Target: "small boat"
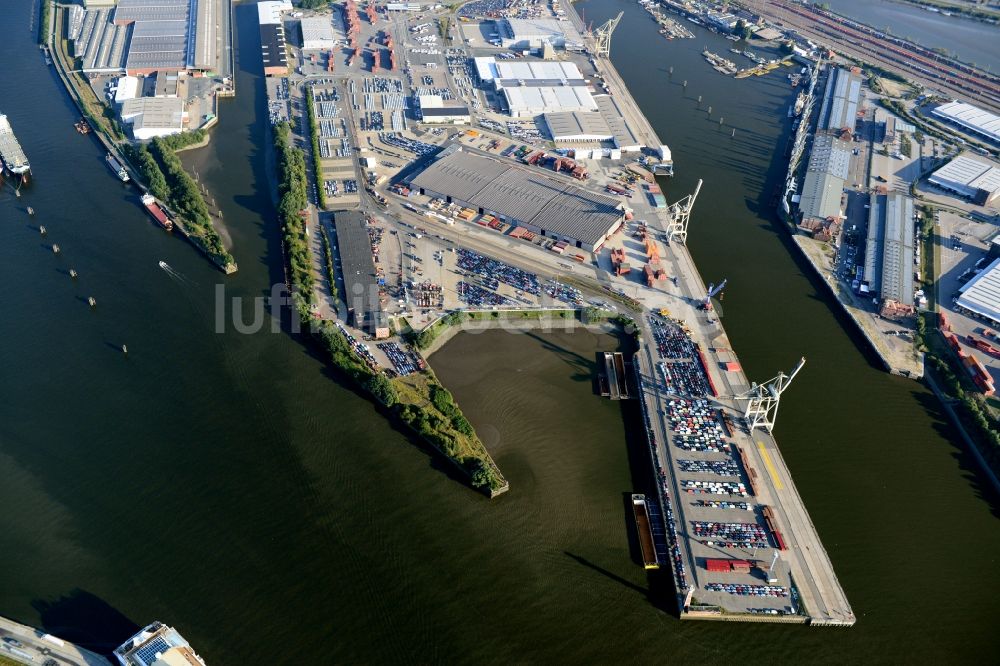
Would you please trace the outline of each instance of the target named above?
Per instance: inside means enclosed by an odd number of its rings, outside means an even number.
[[[123,353],[127,355],[128,353],[127,346],[123,344],[121,347]]]
[[[162,260],[158,262],[158,264],[160,268],[165,270],[168,268],[168,264]]]
[[[95,307],[96,305],[96,300],[95,298],[91,296],[92,297],[88,297],[88,303],[91,307]]]
[[[33,207],[29,206],[27,208],[27,212],[28,214],[33,216],[34,215],[34,211]]]
[[[73,269],[69,269],[69,274],[72,279],[76,279],[78,277],[78,273]]]
[[[52,247],[52,251],[56,254],[58,254],[60,252],[60,248],[58,244],[53,244]]]
[[[47,234],[47,231],[45,226],[40,226],[39,228],[40,234],[44,236],[45,235]]]

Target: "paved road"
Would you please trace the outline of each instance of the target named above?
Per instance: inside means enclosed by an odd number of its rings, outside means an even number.
[[[0,656],[9,658],[20,663],[50,666],[108,666],[110,662],[101,656],[28,626],[20,624],[6,618],[0,618]]]

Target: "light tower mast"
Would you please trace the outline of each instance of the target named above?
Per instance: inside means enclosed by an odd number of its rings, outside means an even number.
[[[770,433],[774,426],[781,395],[788,387],[805,363],[805,359],[803,356],[788,376],[781,371],[775,378],[770,380],[764,385],[752,384],[751,389],[740,397],[749,400],[744,416],[752,430],[756,428],[762,428]]]
[[[703,182],[700,178],[693,193],[671,205],[667,211],[668,218],[666,230],[668,241],[673,242],[686,243],[689,222],[692,208],[700,191]]]

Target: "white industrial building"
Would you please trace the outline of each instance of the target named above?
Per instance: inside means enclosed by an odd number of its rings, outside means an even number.
[[[290,0],[263,0],[257,4],[258,16],[258,20],[259,24],[281,24],[281,13],[294,10]]]
[[[567,41],[564,27],[565,23],[553,18],[535,18],[527,19],[510,18],[497,21],[497,25],[503,47],[514,49],[534,49],[541,48],[544,43],[554,47],[564,47]]]
[[[534,61],[516,60],[498,61],[492,57],[475,57],[474,62],[475,70],[481,82],[512,80],[530,81],[535,80],[560,81],[584,81],[584,77],[575,63],[556,61]]]
[[[455,105],[445,105],[443,98],[439,95],[421,95],[418,99],[420,115],[423,123],[428,124],[467,124],[472,120],[468,107]]]
[[[501,89],[510,115],[514,117],[528,117],[550,112],[597,111],[597,104],[588,89],[581,86],[540,87],[524,86],[520,87],[505,87]]]
[[[1000,259],[996,259],[976,276],[962,287],[957,302],[958,308],[975,316],[988,320],[994,325],[1000,325]]]
[[[476,57],[473,62],[480,82],[492,86],[505,101],[508,111],[513,117],[526,117],[551,112],[596,111],[598,107],[586,81],[575,64],[567,62],[539,61],[498,62],[493,57]]]
[[[139,96],[141,91],[139,78],[132,76],[124,76],[118,78],[115,83],[114,96],[114,101],[116,105],[121,105],[127,100],[135,98]]]
[[[978,205],[987,205],[997,200],[1000,195],[1000,168],[997,164],[967,156],[961,155],[934,172],[929,178],[929,182],[941,188],[966,198]]]
[[[303,50],[324,50],[333,49],[335,42],[335,35],[332,23],[329,17],[320,16],[318,17],[310,17],[301,19],[302,45]]]
[[[996,144],[1000,144],[1000,116],[966,103],[953,101],[933,109],[932,114],[941,119],[960,126],[974,135],[981,137]]]
[[[177,134],[184,131],[185,112],[184,107],[184,100],[179,98],[166,98],[140,97],[124,101],[121,108],[120,115],[123,121],[131,126],[134,138],[139,141],[145,141],[153,138]]]
[[[619,152],[635,152],[642,149],[642,144],[624,118],[622,113],[615,100],[609,95],[592,96],[597,106],[597,110],[592,112],[548,112],[544,114],[545,124],[553,141],[558,145],[577,148],[598,147],[612,147]]]

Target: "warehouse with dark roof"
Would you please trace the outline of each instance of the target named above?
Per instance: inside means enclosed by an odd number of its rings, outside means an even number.
[[[595,251],[620,227],[624,219],[624,208],[622,202],[614,198],[587,190],[570,179],[453,145],[441,153],[437,159],[410,180],[410,186],[422,194],[443,199],[476,210],[480,213],[496,215],[508,223],[527,228],[535,233],[567,242],[578,248]]]
[[[368,333],[377,339],[389,337],[388,321],[380,301],[380,289],[373,259],[371,239],[368,233],[367,222],[361,214],[354,212],[336,212],[335,217],[335,227],[338,251],[341,262],[341,269],[345,291],[344,297],[349,313],[349,324]]]

